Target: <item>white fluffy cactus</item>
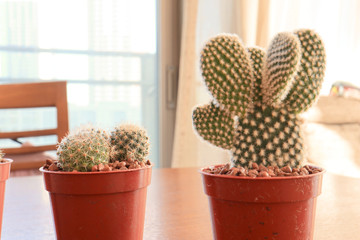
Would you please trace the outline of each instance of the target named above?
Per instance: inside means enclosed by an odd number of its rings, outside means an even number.
[[[266,52],[259,48],[245,48],[236,35],[220,35],[210,39],[203,49],[201,56],[201,64],[202,74],[206,84],[213,97],[212,103],[202,106],[196,107],[193,113],[193,124],[200,136],[216,146],[232,151],[232,166],[251,167],[253,163],[283,167],[283,166],[300,167],[304,161],[303,142],[300,132],[300,123],[298,114],[308,109],[314,102],[318,96],[324,75],[325,67],[325,51],[320,37],[311,30],[300,30],[293,33],[281,33],[275,36]]]
[[[116,127],[111,133],[111,144],[114,149],[114,156],[112,161],[132,161],[136,160],[141,162],[145,162],[147,157],[149,153],[149,139],[145,130],[137,125],[129,124],[123,124]]]
[[[1,149],[0,150],[0,162],[4,160],[3,159],[4,155],[5,155]]]
[[[111,150],[109,138],[108,134],[104,130],[92,127],[85,127],[87,128],[82,128],[65,136],[62,140],[58,145],[57,152],[60,167],[65,171],[71,171],[75,170],[81,172],[86,172],[91,171],[93,166],[101,163],[105,164],[109,162]]]

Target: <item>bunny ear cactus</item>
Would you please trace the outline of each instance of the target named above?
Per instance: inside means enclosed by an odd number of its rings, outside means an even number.
[[[118,126],[112,131],[111,136],[111,144],[114,149],[114,156],[112,161],[132,161],[137,160],[141,162],[146,162],[146,159],[149,153],[149,139],[145,130],[138,126],[131,124],[124,124]]]
[[[65,171],[71,171],[75,170],[81,172],[86,172],[91,171],[93,166],[98,165],[102,163],[104,164],[108,163],[111,151],[109,136],[104,130],[91,127],[85,127],[71,133],[64,137],[58,145],[57,152],[60,167]]]
[[[325,52],[323,44],[319,36],[311,30],[300,30],[294,33],[279,33],[272,41],[267,52],[259,48],[245,48],[239,39],[233,35],[220,35],[211,39],[205,46],[201,54],[201,63],[202,75],[209,90],[214,98],[212,102],[203,106],[196,107],[193,112],[193,121],[194,127],[201,137],[214,145],[232,151],[232,165],[238,167],[251,167],[253,163],[261,164],[265,166],[282,166],[300,167],[304,161],[303,142],[300,131],[300,122],[298,114],[307,110],[314,102],[319,94],[325,71]]]

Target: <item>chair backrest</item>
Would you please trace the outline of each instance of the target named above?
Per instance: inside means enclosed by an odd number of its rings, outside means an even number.
[[[57,127],[53,129],[36,130],[16,132],[0,132],[0,139],[15,139],[23,137],[33,137],[53,135],[57,135],[58,142],[60,142],[62,137],[65,136],[68,131],[68,111],[67,100],[66,81],[59,81],[57,82],[40,82],[32,83],[10,84],[0,84],[0,109],[32,108],[45,107],[55,107],[57,114]],[[22,154],[56,150],[56,144],[51,145],[35,146],[24,146],[16,148],[4,148],[3,151],[6,154]]]

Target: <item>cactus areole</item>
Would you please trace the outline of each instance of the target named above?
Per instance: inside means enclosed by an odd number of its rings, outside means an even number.
[[[300,30],[293,33],[278,33],[270,44],[267,51],[257,47],[248,48],[244,47],[239,38],[235,35],[224,34],[216,36],[208,41],[201,52],[201,70],[204,81],[213,98],[211,102],[205,105],[196,107],[193,112],[193,125],[200,137],[218,147],[231,151],[232,155],[232,166],[251,168],[253,163],[261,164],[265,166],[282,166],[300,167],[304,161],[303,140],[301,136],[299,114],[307,110],[316,100],[323,82],[325,67],[325,52],[323,44],[319,36],[311,30]]]

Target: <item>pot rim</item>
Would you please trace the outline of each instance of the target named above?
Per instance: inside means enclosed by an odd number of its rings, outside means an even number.
[[[108,171],[90,172],[72,172],[60,171],[56,171],[44,170],[43,167],[39,168],[39,172],[40,171],[43,173],[49,174],[68,175],[95,175],[110,174],[114,174],[132,172],[146,170],[146,169],[151,168],[154,166],[152,165],[146,165],[145,167],[136,169],[130,169],[118,171]]]
[[[0,162],[0,164],[6,164],[14,162],[13,161],[13,160],[8,158],[4,158],[2,159],[6,162]]]
[[[289,176],[283,177],[285,176],[277,177],[258,177],[254,178],[246,176],[235,176],[231,175],[213,174],[205,172],[204,173],[204,169],[212,167],[216,167],[226,165],[224,164],[220,164],[216,165],[212,165],[198,169],[198,172],[203,175],[206,175],[211,177],[215,177],[227,179],[241,179],[255,181],[266,181],[283,180],[300,179],[311,178],[320,175],[324,174],[326,171],[325,169],[311,164],[306,165],[311,166],[321,170],[320,172],[314,174],[295,176]]]

